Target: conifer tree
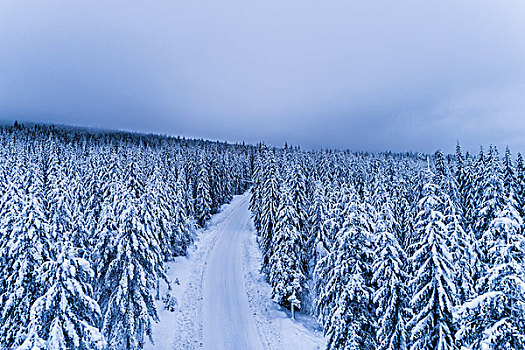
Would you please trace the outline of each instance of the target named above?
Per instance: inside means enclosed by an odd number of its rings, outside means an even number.
[[[514,165],[512,160],[511,153],[509,147],[506,147],[505,153],[503,161],[503,195],[507,197],[509,196],[513,196],[516,191],[515,186],[516,183]]]
[[[88,262],[84,259],[76,257],[76,252],[66,241],[60,249],[56,260],[47,261],[38,269],[39,273],[37,278],[50,286],[44,294],[35,301],[31,308],[31,321],[29,325],[28,337],[17,350],[34,350],[43,349],[55,350],[68,349],[91,350],[103,350],[107,345],[103,336],[97,326],[100,319],[100,309],[97,303],[92,297],[92,288],[88,281],[93,277],[93,273]]]
[[[520,214],[522,218],[525,216],[525,165],[521,153],[518,153],[516,164],[516,173],[515,180],[516,182],[514,187],[516,192],[515,191],[516,208]]]
[[[157,236],[164,261],[170,261],[175,255],[174,245],[172,244],[176,239],[173,237],[175,233],[172,229],[173,216],[170,209],[169,186],[166,185],[167,180],[161,172],[160,166],[157,166],[150,178],[149,185],[147,188],[151,201],[152,213],[154,220],[153,224],[154,228],[153,230]]]
[[[316,289],[318,293],[316,301],[316,307],[319,322],[323,325],[324,331],[327,337],[327,348],[332,349],[362,349],[375,348],[375,322],[371,283],[371,275],[370,258],[372,254],[370,250],[373,229],[365,213],[360,206],[358,201],[354,196],[354,200],[347,202],[344,211],[347,218],[340,231],[332,251],[320,261],[316,269]]]
[[[449,249],[455,270],[453,279],[454,283],[457,287],[456,291],[457,295],[456,302],[465,302],[472,294],[474,281],[473,278],[475,274],[477,257],[474,244],[474,239],[472,231],[465,231],[462,226],[460,217],[455,204],[450,197],[444,195],[442,211],[444,215],[447,232],[446,244]]]
[[[449,181],[451,179],[445,157],[442,151],[438,150],[434,155],[435,169],[434,179],[433,181],[439,186],[450,196],[452,190]]]
[[[172,211],[173,223],[173,227],[172,229],[174,233],[171,244],[176,255],[186,255],[188,247],[193,243],[195,236],[195,223],[192,217],[188,216],[187,211],[185,198],[186,194],[185,189],[187,185],[186,182],[186,177],[184,169],[181,169],[177,178],[175,189],[175,196]]]
[[[288,172],[287,181],[290,188],[293,204],[298,217],[299,230],[302,232],[306,224],[307,218],[306,207],[307,203],[306,194],[307,196],[306,180],[303,169],[296,159]]]
[[[405,253],[401,247],[393,231],[393,225],[394,221],[393,214],[390,208],[390,204],[388,201],[384,206],[381,216],[381,220],[378,226],[378,231],[376,235],[377,247],[375,254],[376,258],[374,262],[373,269],[374,273],[372,282],[379,287],[374,291],[373,296],[374,303],[377,305],[376,314],[378,318],[378,328],[376,333],[378,350],[403,350],[407,349],[408,339],[406,326],[408,314],[408,306],[407,283],[408,275],[405,271],[407,264],[407,258]]]
[[[205,160],[201,161],[201,165],[197,180],[196,190],[195,209],[196,218],[199,225],[203,227],[208,219],[210,218],[212,211],[212,200],[209,179],[208,167]]]
[[[121,349],[134,350],[143,349],[147,336],[152,343],[151,323],[158,321],[158,315],[151,291],[155,287],[159,278],[166,279],[163,269],[161,250],[156,236],[152,229],[154,225],[152,219],[144,183],[141,180],[134,162],[130,160],[125,181],[121,186],[121,197],[117,197],[116,208],[114,212],[115,217],[110,222],[109,228],[113,230],[113,236],[103,235],[106,240],[101,242],[99,249],[100,256],[106,267],[100,270],[99,278],[99,304],[102,310],[103,319],[101,327],[110,349]]]
[[[473,213],[472,224],[472,229],[477,240],[479,237],[486,228],[487,223],[485,221],[482,217],[482,213],[480,211],[481,205],[484,201],[484,196],[485,186],[488,170],[487,164],[487,160],[484,153],[482,146],[478,155],[473,165],[472,170],[473,178],[474,182],[474,186],[475,196],[474,194],[475,212]]]
[[[329,242],[334,243],[337,235],[341,229],[346,218],[345,215],[345,208],[348,208],[347,204],[356,200],[356,194],[354,189],[349,187],[345,182],[336,189],[328,190],[326,191],[332,195],[328,196],[326,218],[324,225]]]
[[[270,259],[273,253],[273,237],[277,223],[277,212],[279,204],[280,190],[280,177],[279,170],[275,161],[273,153],[270,151],[266,151],[266,159],[263,188],[262,193],[262,203],[261,210],[262,214],[261,227],[261,231],[259,234],[259,244],[261,248],[263,259],[262,269],[268,276],[270,265]]]
[[[476,213],[476,203],[475,198],[476,194],[476,190],[469,158],[462,155],[459,143],[456,148],[456,166],[455,179],[457,186],[457,205],[460,217],[461,225],[465,231],[469,232],[474,229],[474,220]]]
[[[455,326],[453,318],[453,309],[455,305],[456,288],[453,281],[454,269],[452,258],[447,245],[447,228],[445,224],[445,218],[442,212],[446,195],[434,184],[430,182],[423,187],[423,197],[418,204],[419,214],[417,215],[416,234],[419,238],[412,248],[414,252],[410,259],[414,267],[415,272],[409,283],[412,294],[410,305],[414,311],[414,315],[408,324],[410,330],[411,350],[427,350],[436,349],[441,350],[456,349],[455,340]]]
[[[95,238],[104,200],[104,188],[105,184],[103,180],[104,170],[103,162],[99,160],[93,160],[90,164],[87,173],[84,186],[85,188],[86,198],[83,198],[83,217],[82,215],[83,225],[91,245],[92,245]]]
[[[523,268],[525,261],[525,239],[522,233],[522,218],[514,207],[515,203],[510,196],[504,208],[500,210],[492,221],[487,231],[480,239],[480,245],[486,246],[485,253],[481,258],[485,268],[483,276],[477,280],[475,297],[462,305],[459,311],[461,328],[458,334],[463,344],[474,350],[491,349],[499,350],[508,349],[525,349],[525,272]]]
[[[250,208],[252,213],[254,225],[258,233],[261,231],[261,225],[262,215],[261,211],[262,201],[262,188],[264,181],[262,177],[263,173],[262,173],[260,156],[258,155],[254,161],[254,165],[252,177],[253,185],[251,189]]]
[[[307,246],[308,244],[308,255],[311,259],[309,267],[312,273],[318,261],[329,253],[331,244],[325,225],[326,217],[326,212],[325,193],[323,184],[319,181],[315,181],[314,186],[314,193],[313,200],[309,208],[308,237]]]
[[[38,273],[38,268],[52,257],[51,249],[50,226],[44,213],[45,209],[42,191],[41,177],[34,175],[39,170],[34,168],[31,178],[32,182],[26,192],[21,198],[21,211],[12,213],[14,217],[12,229],[1,248],[0,255],[4,263],[3,268],[3,287],[0,303],[0,344],[6,348],[15,348],[23,342],[27,336],[27,329],[30,319],[29,311],[37,298],[41,296],[45,287],[37,277]],[[17,206],[13,206],[11,210],[16,210]]]
[[[504,202],[504,193],[502,175],[498,151],[495,147],[490,147],[486,166],[482,169],[478,169],[478,171],[484,171],[480,174],[482,181],[478,185],[481,194],[478,203],[478,208],[477,221],[475,227],[476,238],[478,238],[485,232],[498,211],[502,209]]]
[[[274,248],[270,260],[270,283],[272,286],[272,298],[277,302],[285,307],[299,309],[301,306],[300,297],[305,287],[306,278],[302,270],[301,261],[302,246],[298,216],[295,208],[291,191],[286,184],[281,187],[281,197],[278,212],[278,219],[274,234],[272,238],[272,244]]]

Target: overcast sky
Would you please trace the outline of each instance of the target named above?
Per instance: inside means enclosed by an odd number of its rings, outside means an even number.
[[[525,1],[436,1],[268,0],[70,1],[1,0],[0,5],[0,119],[60,123],[250,142],[264,141],[280,146],[286,141],[308,148],[326,147],[376,151],[383,150],[452,151],[458,139],[466,148],[476,151],[481,144],[511,145],[515,153],[525,149]]]

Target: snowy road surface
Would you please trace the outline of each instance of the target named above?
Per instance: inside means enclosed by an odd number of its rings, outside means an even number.
[[[243,268],[243,235],[250,231],[249,196],[245,196],[235,199],[238,203],[227,220],[217,232],[217,241],[208,257],[204,274],[203,287],[203,344],[205,349],[249,349],[258,350],[263,348],[253,315],[249,305],[245,286]]]
[[[191,250],[188,257],[177,257],[174,262],[168,264],[168,274],[173,283],[172,295],[179,301],[173,313],[163,309],[162,301],[157,303],[161,323],[153,324],[153,337],[156,345],[147,344],[146,350],[196,349],[291,350],[305,350],[324,349],[324,340],[311,317],[300,314],[297,321],[290,320],[289,315],[270,299],[270,287],[260,272],[261,256],[257,245],[249,207],[249,193],[234,197],[230,204],[224,205],[219,213],[213,216],[206,228],[199,231],[195,249]]]

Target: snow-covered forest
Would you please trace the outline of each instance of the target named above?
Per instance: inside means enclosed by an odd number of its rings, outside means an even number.
[[[283,306],[314,314],[324,329],[328,349],[412,349],[513,349],[525,349],[525,242],[523,216],[525,212],[525,171],[522,155],[513,158],[508,148],[501,158],[495,146],[476,155],[464,154],[458,144],[456,154],[448,156],[439,151],[429,157],[419,154],[372,154],[330,151],[304,152],[294,149],[259,149],[255,157],[251,207],[264,259],[263,269],[272,287],[272,298]]]
[[[463,152],[458,144],[456,155],[404,153],[362,153],[324,150],[307,151],[294,147],[276,148],[117,132],[95,132],[60,127],[16,124],[0,129],[0,349],[142,349],[152,338],[152,325],[159,320],[157,306],[160,300],[168,308],[174,308],[166,266],[173,258],[186,255],[198,237],[196,233],[233,195],[251,191],[250,207],[263,260],[262,271],[273,291],[268,297],[293,313],[313,314],[326,334],[327,349],[488,349],[525,349],[525,242],[523,217],[525,213],[525,165],[521,155],[513,156],[508,148],[501,157],[495,146],[473,155]]]
[[[159,320],[154,300],[160,298],[170,305],[170,295],[158,295],[159,283],[169,283],[164,264],[174,257],[184,255],[195,238],[195,228],[204,225],[221,204],[229,201],[233,195],[245,192],[249,185],[252,147],[220,143],[124,133],[95,133],[49,126],[16,126],[0,129],[0,349],[142,349],[150,336],[152,323]]]

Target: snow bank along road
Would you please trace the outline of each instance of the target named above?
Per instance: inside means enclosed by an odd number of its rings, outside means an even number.
[[[255,235],[249,209],[249,193],[235,197],[230,204],[224,205],[220,213],[214,215],[207,228],[200,230],[195,250],[191,251],[188,257],[178,257],[175,262],[169,264],[169,276],[172,281],[178,280],[179,284],[174,283],[172,294],[178,299],[178,304],[174,312],[165,311],[161,302],[158,303],[160,323],[153,326],[153,335],[156,345],[147,345],[147,349],[211,349],[215,350],[228,349],[256,350],[263,349],[324,349],[324,338],[305,322],[294,322],[270,298],[270,287],[259,272],[261,256],[256,244]]]

